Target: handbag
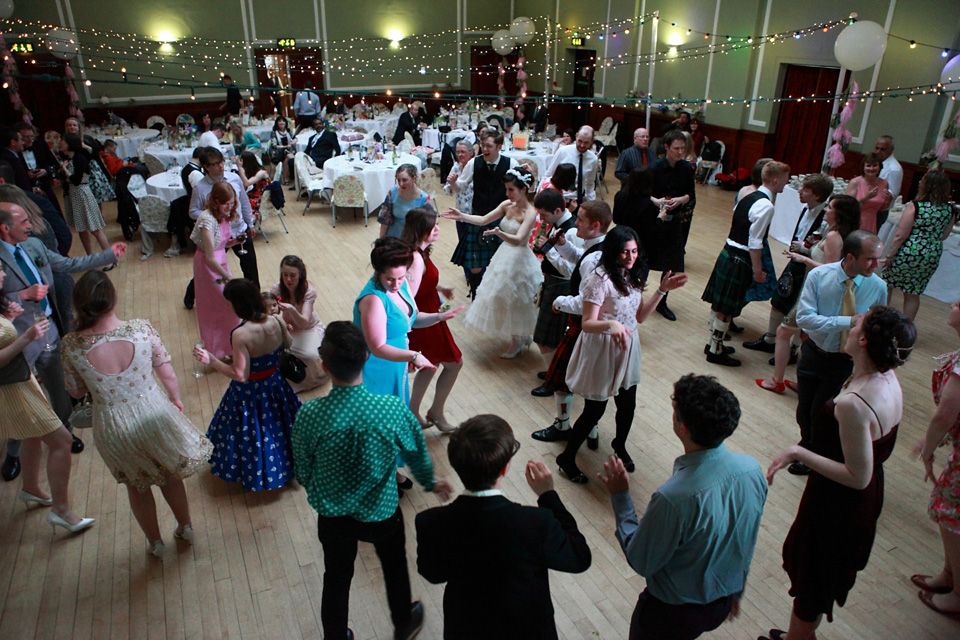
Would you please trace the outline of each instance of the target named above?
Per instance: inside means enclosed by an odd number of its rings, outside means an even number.
[[[287,345],[288,341],[288,334],[283,322],[278,318],[278,323],[280,324],[284,339],[284,346],[278,358],[278,362],[277,366],[284,378],[294,383],[301,383],[306,377],[306,365],[303,360],[292,353]]]
[[[793,276],[788,270],[779,277],[777,281],[777,292],[780,297],[784,298],[788,298],[792,295],[794,288],[794,280]]]
[[[272,163],[276,165],[282,163],[286,156],[286,151],[282,148],[275,146],[271,146],[269,156]]]
[[[75,405],[68,419],[69,425],[75,429],[83,429],[92,427],[92,412],[93,408],[92,401],[92,396],[88,393]]]

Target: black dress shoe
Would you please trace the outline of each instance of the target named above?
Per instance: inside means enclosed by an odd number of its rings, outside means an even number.
[[[611,446],[615,453],[623,463],[626,470],[632,474],[635,470],[635,464],[630,455],[626,451],[624,447],[616,440],[612,440]]]
[[[803,476],[811,474],[811,469],[806,465],[799,461],[795,461],[788,466],[788,472],[793,475]]]
[[[662,299],[656,308],[657,312],[669,321],[676,321],[677,319],[676,315],[669,308]]]
[[[395,640],[411,640],[417,636],[423,625],[424,612],[422,602],[416,601],[411,604],[410,616],[410,620],[406,626],[402,629],[397,629],[394,634]]]
[[[722,353],[729,355],[735,353],[735,348],[731,346],[723,345],[722,349]],[[707,355],[710,353],[710,349],[709,345],[704,345],[704,354]]]
[[[588,436],[586,441],[588,449],[593,450],[598,450],[599,446],[599,437],[594,437],[592,438]]]
[[[72,453],[77,454],[81,453],[85,447],[84,443],[77,437],[73,435],[73,439],[71,449]]]
[[[556,427],[559,422],[558,418],[553,424],[547,428],[536,431],[532,434],[532,438],[540,441],[549,442],[555,442],[568,440],[572,431],[571,429],[561,430]]]
[[[744,331],[744,327],[740,326],[735,323],[732,318],[729,325],[728,331],[735,333],[741,333]]]
[[[21,469],[21,465],[19,457],[7,455],[0,470],[3,480],[9,482],[15,479],[20,475]]]
[[[569,462],[563,459],[563,454],[556,457],[558,458],[556,460],[561,472],[572,482],[578,484],[586,484],[588,480],[587,476],[580,470],[574,462]]]
[[[413,483],[411,479],[407,477],[400,475],[401,481],[398,477],[397,483],[398,487],[404,490],[408,490],[413,488]]]
[[[788,361],[788,365],[795,365],[798,361],[798,352],[797,347],[791,346],[791,351],[790,356]],[[769,359],[769,365],[776,365],[775,357]]]
[[[354,634],[352,630],[348,628],[347,631],[346,636],[346,640],[354,640]]]
[[[190,310],[194,308],[194,300],[189,298],[185,296],[183,300],[183,303],[186,309]]]
[[[741,362],[725,353],[717,354],[708,351],[706,358],[707,362],[724,366],[737,367],[741,366]]]
[[[540,385],[531,391],[531,395],[538,397],[548,397],[554,395],[553,391],[544,385]]]
[[[751,350],[769,353],[774,353],[776,347],[775,343],[768,343],[762,338],[752,341],[743,343],[744,348]]]
[[[537,373],[537,377],[541,380],[545,380],[547,373],[546,371],[542,371]]]

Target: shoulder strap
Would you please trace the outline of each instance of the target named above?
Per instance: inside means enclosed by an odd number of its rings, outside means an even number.
[[[877,421],[881,428],[881,432],[883,429],[883,424],[878,415],[871,405],[859,394],[851,391],[850,393],[856,397],[860,399],[863,404],[869,408],[874,415]]]

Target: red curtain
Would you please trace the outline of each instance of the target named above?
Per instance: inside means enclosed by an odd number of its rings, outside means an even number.
[[[833,100],[797,102],[789,99],[801,96],[822,96],[832,94],[836,88],[839,69],[791,65],[787,65],[786,75],[781,95],[786,101],[780,103],[778,120],[775,136],[775,148],[773,157],[789,164],[792,174],[815,173],[821,171],[826,139],[828,134]]]

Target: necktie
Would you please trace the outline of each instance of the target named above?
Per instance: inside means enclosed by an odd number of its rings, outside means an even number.
[[[24,253],[18,245],[14,251],[14,257],[20,269],[26,278],[30,286],[34,285],[41,284],[37,279],[27,261]],[[51,314],[52,310],[46,298],[44,298],[41,302],[43,310],[47,315]]]
[[[645,150],[641,150],[640,155],[641,155],[642,165],[646,167],[647,162]]]
[[[802,241],[805,239],[798,236],[799,231],[804,217],[808,210],[805,206],[802,210],[795,228],[794,236],[794,240]]]
[[[578,165],[577,188],[577,203],[578,205],[582,204],[584,197],[583,172],[583,153],[579,154]]]
[[[844,281],[845,289],[842,296],[841,304],[840,315],[852,317],[856,314],[856,302],[854,290],[854,280],[851,278]],[[850,330],[844,330],[841,333],[839,352],[845,353],[844,347]]]
[[[487,163],[488,168],[491,173],[493,173],[496,171],[497,165],[496,163]]]

